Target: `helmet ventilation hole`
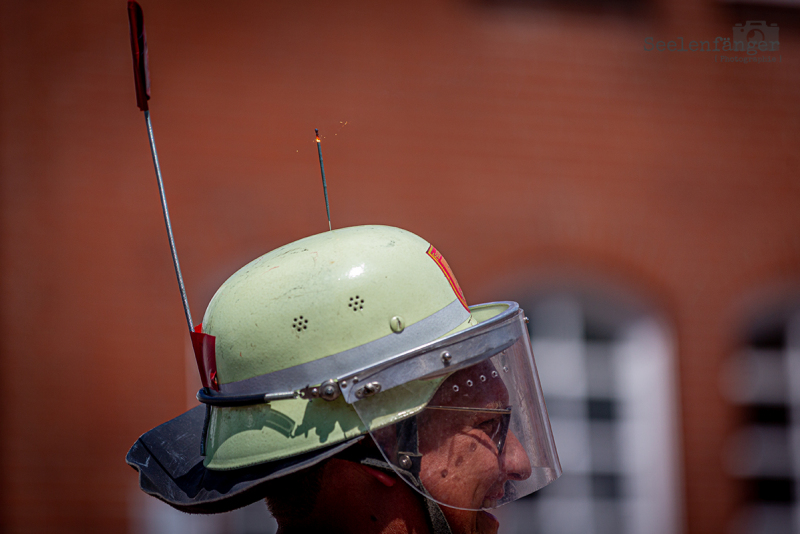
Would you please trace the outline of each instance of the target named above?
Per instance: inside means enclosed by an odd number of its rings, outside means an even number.
[[[357,295],[354,297],[350,297],[350,301],[348,305],[354,312],[358,312],[358,311],[363,309],[364,305],[364,299]]]
[[[308,319],[301,316],[298,317],[294,318],[292,325],[292,329],[296,330],[297,332],[301,332],[307,329]]]

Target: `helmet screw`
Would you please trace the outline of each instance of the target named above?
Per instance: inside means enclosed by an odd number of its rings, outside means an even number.
[[[339,397],[340,393],[339,387],[333,379],[329,379],[321,384],[319,388],[319,396],[327,401],[331,401]]]
[[[400,466],[404,469],[410,469],[412,466],[412,462],[409,456],[404,454],[399,457],[399,462]]]
[[[381,391],[381,384],[377,382],[370,382],[357,390],[356,395],[358,398],[362,398],[371,396]]]
[[[396,333],[400,333],[404,330],[405,326],[403,318],[399,316],[393,316],[390,321],[390,327],[392,331]]]
[[[447,351],[445,351],[441,353],[441,358],[444,365],[448,365],[451,361],[452,357],[450,353]]]

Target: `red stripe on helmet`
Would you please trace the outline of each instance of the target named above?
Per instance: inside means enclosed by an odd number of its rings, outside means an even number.
[[[467,311],[469,310],[465,297],[453,273],[444,257],[437,251],[433,245],[430,245],[427,253],[440,268],[450,284],[456,296]]]

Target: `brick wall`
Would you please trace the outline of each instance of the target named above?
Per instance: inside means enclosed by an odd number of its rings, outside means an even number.
[[[674,326],[678,341],[687,531],[692,534],[721,532],[740,495],[721,467],[720,446],[737,417],[718,392],[719,364],[736,343],[736,323],[744,296],[767,286],[800,286],[800,182],[798,178],[800,25],[795,11],[729,7],[706,0],[630,4],[442,1],[391,3],[174,2],[143,2],[150,48],[153,121],[184,275],[197,322],[216,287],[242,263],[279,245],[327,229],[312,129],[321,130],[334,227],[373,223],[401,226],[425,236],[447,255],[470,302],[515,296],[492,294],[500,279],[525,282],[572,269],[619,281],[661,307]],[[167,247],[142,116],[135,106],[125,3],[87,0],[72,2],[4,2],[0,7],[2,50],[0,236],[0,340],[4,401],[0,415],[0,522],[8,532],[118,532],[127,529],[130,493],[136,490],[136,474],[124,464],[124,454],[139,434],[184,410],[184,322]],[[781,64],[715,63],[713,53],[645,52],[645,38],[698,40],[730,35],[733,23],[764,19],[781,24]]]

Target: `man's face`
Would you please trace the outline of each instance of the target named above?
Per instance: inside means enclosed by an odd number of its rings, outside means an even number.
[[[480,364],[455,373],[444,382],[423,413],[418,416],[419,436],[419,451],[422,455],[420,479],[427,490],[438,501],[460,507],[473,509],[494,507],[504,494],[506,480],[526,480],[531,474],[530,460],[513,432],[507,431],[510,414],[508,392],[499,373],[489,360]],[[441,507],[454,533],[495,533],[498,525],[493,516],[485,512]]]

